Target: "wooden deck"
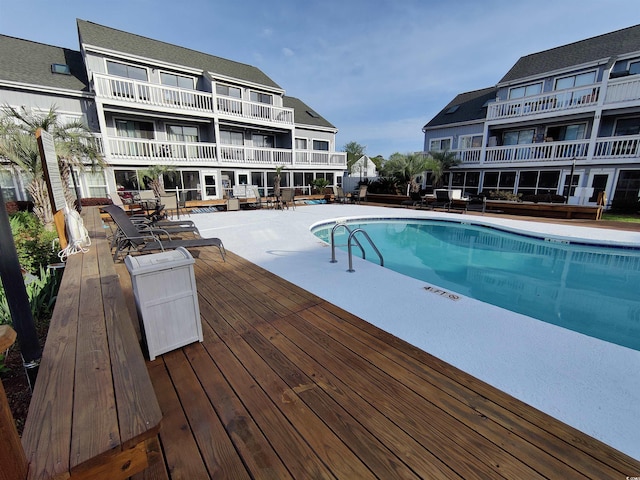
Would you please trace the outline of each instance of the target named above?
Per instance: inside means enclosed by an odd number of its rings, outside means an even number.
[[[155,464],[134,479],[168,478],[181,479],[234,478],[340,478],[344,479],[401,478],[623,479],[640,473],[640,463],[534,409],[459,370],[229,252],[226,263],[222,263],[218,251],[209,247],[200,249],[195,268],[205,340],[164,355],[147,364],[163,415]]]

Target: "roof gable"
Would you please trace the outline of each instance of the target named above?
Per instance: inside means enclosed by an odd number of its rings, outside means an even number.
[[[630,27],[576,42],[544,51],[521,57],[499,82],[504,83],[535,76],[597,61],[603,59],[608,59],[615,56],[632,52],[640,51],[640,25]]]
[[[79,51],[47,45],[4,35],[0,35],[0,80],[36,86],[79,91],[88,91],[88,81],[82,57]],[[52,72],[52,64],[69,65],[70,75],[61,74]]]
[[[99,47],[116,52],[120,52],[144,58],[152,59],[168,63],[192,68],[274,88],[281,89],[278,85],[258,68],[248,65],[171,44],[115,29],[83,20],[77,19],[78,30],[81,44]]]

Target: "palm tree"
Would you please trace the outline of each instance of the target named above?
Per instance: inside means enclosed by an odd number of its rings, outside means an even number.
[[[434,188],[442,186],[442,182],[445,172],[449,171],[451,167],[457,165],[459,162],[455,153],[448,150],[444,150],[440,151],[430,151],[428,158],[427,156],[428,166],[427,170],[430,170],[432,174],[432,183]]]
[[[421,153],[410,153],[406,154],[394,153],[384,165],[384,170],[385,174],[396,178],[399,183],[401,182],[407,184],[407,195],[411,192],[416,192],[420,189],[416,181],[416,177],[420,175],[425,171],[430,169],[430,163],[428,157]]]
[[[79,120],[74,120],[63,123],[53,105],[46,114],[35,113],[25,107],[17,108],[6,105],[0,111],[0,156],[29,176],[27,190],[34,203],[34,212],[45,225],[52,223],[51,208],[43,175],[35,133],[40,127],[53,135],[65,197],[68,204],[73,205],[75,198],[74,193],[70,191],[69,186],[73,167],[84,168],[88,165],[93,169],[105,165],[94,138],[88,127]]]
[[[139,172],[142,178],[146,177],[149,179],[147,183],[152,189],[156,197],[158,198],[165,193],[164,187],[161,178],[164,175],[172,177],[177,174],[174,168],[168,165],[153,165]]]

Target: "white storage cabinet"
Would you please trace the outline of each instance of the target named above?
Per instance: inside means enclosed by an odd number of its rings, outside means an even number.
[[[125,263],[130,274],[143,337],[147,347],[150,360],[154,360],[156,356],[203,339],[196,285],[193,267],[195,260],[185,248],[180,247],[175,250],[154,254],[125,257]]]

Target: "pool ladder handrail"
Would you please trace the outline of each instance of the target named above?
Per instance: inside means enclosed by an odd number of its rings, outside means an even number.
[[[366,231],[362,228],[358,228],[352,231],[345,223],[338,223],[332,228],[331,235],[332,256],[331,263],[336,263],[337,261],[335,257],[335,231],[340,227],[344,227],[349,232],[348,243],[347,241],[349,266],[348,272],[356,272],[353,268],[352,253],[352,240],[360,249],[362,253],[362,258],[366,260],[366,254],[364,249],[359,241],[355,236],[358,233],[362,233],[365,237],[378,256],[380,261],[380,266],[384,266],[384,260],[382,255],[377,247]]]

